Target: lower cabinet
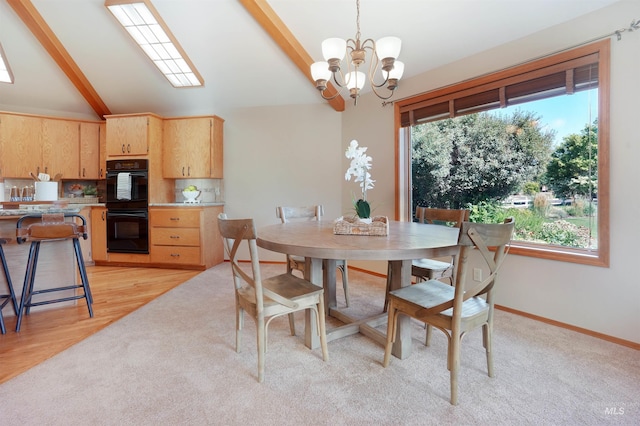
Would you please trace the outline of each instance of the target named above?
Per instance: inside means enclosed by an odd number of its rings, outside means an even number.
[[[91,257],[93,261],[107,261],[106,211],[106,207],[92,207],[91,210],[90,224],[91,232],[90,230],[91,246]]]
[[[206,269],[222,262],[223,258],[223,247],[217,224],[217,215],[223,211],[223,206],[203,207],[184,206],[186,207],[151,207],[149,212],[150,220],[150,257],[151,263],[169,267],[194,267],[200,269]]]

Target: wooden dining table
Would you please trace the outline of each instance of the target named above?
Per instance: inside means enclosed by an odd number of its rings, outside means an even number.
[[[392,277],[391,290],[411,285],[411,266],[414,259],[450,256],[456,253],[459,229],[445,226],[398,221],[389,221],[389,231],[387,236],[337,235],[333,232],[334,222],[321,220],[316,221],[290,222],[265,226],[258,229],[257,245],[270,251],[306,257],[305,278],[315,284],[324,287],[327,314],[342,321],[345,325],[327,330],[327,340],[331,341],[352,334],[361,333],[384,345],[386,341],[386,335],[375,327],[385,323],[387,315],[382,313],[383,300],[380,314],[364,319],[354,319],[337,310],[336,285],[336,260],[383,260],[389,262]],[[411,355],[411,335],[410,318],[400,315],[397,337],[392,352],[396,357],[403,359]],[[305,344],[311,348],[317,348],[319,344],[312,311],[307,310],[305,321]]]

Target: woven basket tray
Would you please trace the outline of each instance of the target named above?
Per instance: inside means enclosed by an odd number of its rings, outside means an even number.
[[[98,204],[99,202],[99,198],[97,197],[76,197],[72,198],[62,198],[59,200],[67,202],[70,204]]]
[[[354,235],[377,236],[384,236],[388,235],[389,229],[388,218],[384,216],[375,216],[370,224],[362,222],[356,217],[352,218],[346,218],[342,217],[336,220],[334,227],[334,234],[339,235]]]

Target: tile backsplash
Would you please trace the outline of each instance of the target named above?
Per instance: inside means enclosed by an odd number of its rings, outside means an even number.
[[[176,179],[175,184],[175,202],[184,202],[184,197],[182,191],[187,187],[194,184],[200,192],[201,192],[197,199],[202,203],[219,202],[224,202],[224,194],[223,179]]]

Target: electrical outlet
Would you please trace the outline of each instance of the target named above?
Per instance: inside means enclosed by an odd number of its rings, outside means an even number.
[[[481,282],[482,280],[482,269],[480,268],[474,268],[473,271],[473,277],[474,281]]]

